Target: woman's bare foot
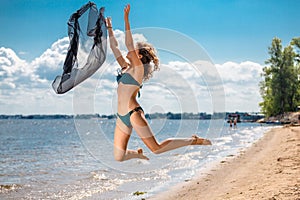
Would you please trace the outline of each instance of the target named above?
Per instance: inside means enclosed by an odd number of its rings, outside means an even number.
[[[143,152],[142,148],[138,148],[140,149],[137,149],[137,152],[140,157],[138,158],[148,160],[150,159],[144,155]]]
[[[207,139],[201,138],[196,135],[192,135],[192,139],[193,139],[192,145],[212,145],[211,141]]]

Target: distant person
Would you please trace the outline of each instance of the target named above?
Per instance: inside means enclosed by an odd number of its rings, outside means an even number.
[[[234,128],[237,128],[237,118],[234,118]]]
[[[138,94],[143,81],[147,80],[152,77],[152,72],[158,69],[159,61],[153,46],[147,43],[140,43],[134,44],[130,28],[129,19],[130,5],[127,5],[124,10],[125,32],[125,44],[128,50],[127,57],[128,61],[125,60],[118,48],[118,44],[113,32],[111,18],[107,18],[107,25],[110,41],[110,47],[118,63],[122,67],[117,78],[118,84],[117,90],[118,100],[118,109],[116,125],[114,135],[114,158],[118,161],[123,161],[135,158],[142,159],[148,159],[143,153],[143,149],[131,150],[127,150],[127,145],[133,129],[134,129],[145,144],[153,153],[158,154],[185,146],[192,145],[212,145],[209,140],[194,135],[189,138],[171,138],[159,143],[156,139],[145,117],[143,109],[137,101],[136,97]]]
[[[229,120],[230,126],[231,129],[232,127],[232,119]]]

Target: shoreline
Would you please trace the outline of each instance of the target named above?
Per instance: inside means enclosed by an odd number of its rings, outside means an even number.
[[[175,199],[179,200],[183,199],[196,200],[221,200],[225,199],[236,200],[248,199],[285,200],[300,200],[300,127],[295,127],[285,126],[287,127],[274,128],[264,134],[264,136],[244,151],[241,151],[236,157],[228,157],[222,160],[219,164],[204,175],[200,171],[197,177],[187,182],[173,186],[167,191],[163,192],[146,199],[151,200],[168,200]]]

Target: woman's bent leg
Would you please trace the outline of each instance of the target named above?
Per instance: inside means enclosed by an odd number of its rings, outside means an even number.
[[[118,121],[117,123],[114,135],[114,156],[115,160],[119,161],[123,161],[135,158],[144,159],[148,159],[147,157],[143,155],[143,153],[142,149],[134,150],[127,150],[127,146],[130,136],[132,129],[128,130],[129,133],[126,133],[123,128],[121,129],[118,124]]]
[[[138,111],[138,112],[133,113],[131,117],[131,122],[133,126],[133,127],[137,133],[141,138],[146,145],[153,153],[158,154],[168,151],[176,149],[182,147],[190,145],[211,145],[211,141],[195,136],[190,137],[192,138],[171,138],[167,139],[159,144],[156,140],[148,123],[142,111]]]

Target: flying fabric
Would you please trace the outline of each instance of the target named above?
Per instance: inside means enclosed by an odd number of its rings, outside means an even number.
[[[71,16],[68,22],[68,34],[70,41],[70,43],[66,57],[63,67],[63,72],[61,76],[57,76],[53,82],[52,86],[54,90],[57,94],[62,94],[70,90],[74,87],[79,84],[92,75],[99,69],[104,62],[106,58],[107,44],[107,29],[105,21],[104,12],[104,7],[100,8],[98,13],[96,4],[89,2],[74,13]],[[86,30],[86,33],[82,32]]]

